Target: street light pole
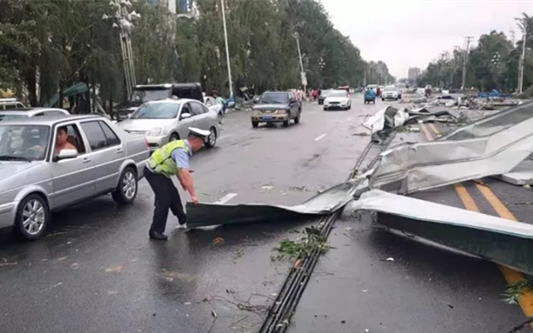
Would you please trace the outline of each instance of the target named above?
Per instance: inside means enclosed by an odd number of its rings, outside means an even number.
[[[232,79],[231,70],[230,59],[228,43],[228,38],[226,22],[225,13],[225,4],[224,0],[221,0],[222,13],[223,19],[223,25],[225,42],[226,52],[227,63],[228,73],[229,88],[230,92],[230,97],[233,97],[233,92]]]
[[[523,87],[524,67],[525,58],[526,46],[526,33],[525,26],[524,24],[523,38],[522,53],[519,61],[519,65],[518,86],[518,93],[522,93],[523,91]]]

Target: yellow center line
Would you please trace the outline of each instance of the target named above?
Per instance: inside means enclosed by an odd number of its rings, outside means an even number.
[[[487,201],[501,218],[516,222],[517,220],[513,214],[488,186],[479,182],[476,182],[476,187]],[[465,187],[461,184],[455,184],[455,189],[466,209],[472,211],[480,212],[480,211],[474,200]],[[522,295],[519,298],[518,302],[523,311],[526,316],[533,316],[533,292],[528,289],[523,291]],[[520,272],[505,266],[499,265],[498,266],[508,284],[515,283],[524,280],[524,275]],[[431,135],[425,126],[421,124],[422,129],[428,141],[432,140]],[[440,133],[436,127],[430,123],[430,127],[436,135],[440,135]],[[533,324],[530,325],[533,329]]]
[[[441,132],[435,127],[433,123],[429,123],[428,125],[437,136],[441,136]]]

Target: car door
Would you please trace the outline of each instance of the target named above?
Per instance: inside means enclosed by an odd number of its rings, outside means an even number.
[[[50,196],[54,208],[64,206],[94,195],[95,191],[93,162],[84,141],[78,124],[74,123],[67,123],[54,127],[54,135],[51,147],[55,147],[58,128],[63,127],[67,129],[68,137],[68,141],[76,146],[79,155],[75,158],[62,160],[57,161],[54,157],[54,149],[51,149],[52,153],[50,155],[53,193]]]
[[[192,102],[187,102],[181,106],[181,108],[178,113],[179,122],[178,123],[178,128],[177,128],[180,138],[186,138],[188,134],[189,130],[187,129],[190,127],[197,127],[196,122],[197,118],[193,116],[193,111],[191,106]],[[186,118],[182,116],[187,113],[191,115],[190,117]]]
[[[195,102],[190,102],[191,107],[192,111],[192,118],[195,118],[195,127],[206,130],[209,130],[209,125],[208,114],[209,110],[205,106],[198,102],[193,101]]]
[[[299,111],[299,103],[296,99],[295,95],[293,93],[289,93],[289,98],[290,114],[291,112],[290,117],[293,118],[297,116]]]
[[[100,194],[110,191],[116,187],[119,175],[120,167],[125,159],[126,155],[124,144],[109,126],[102,120],[81,121],[81,128],[89,145],[90,149],[89,155],[91,159],[95,171],[94,174],[95,194]]]

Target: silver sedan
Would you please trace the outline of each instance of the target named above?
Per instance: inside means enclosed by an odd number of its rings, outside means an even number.
[[[97,116],[77,116],[45,117],[29,117],[0,122],[0,228],[13,227],[26,239],[31,240],[41,236],[50,220],[50,212],[95,196],[111,193],[114,200],[120,204],[131,204],[137,196],[137,182],[142,175],[142,169],[150,153],[144,138],[130,135],[118,128],[105,118]]]
[[[188,99],[166,99],[164,100],[152,101],[142,104],[128,119],[116,124],[130,134],[144,134],[152,151],[157,149],[171,141],[186,138],[189,127],[194,127],[209,131],[211,133],[206,142],[206,146],[210,148],[214,147],[222,129],[219,118],[216,111],[207,107],[206,105],[196,100]]]

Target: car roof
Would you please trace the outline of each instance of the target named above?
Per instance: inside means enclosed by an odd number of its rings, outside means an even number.
[[[29,108],[25,109],[20,109],[4,110],[0,110],[0,114],[5,115],[18,115],[33,116],[33,115],[41,112],[52,111],[66,112],[65,116],[66,115],[68,114],[68,111],[58,108]]]
[[[27,117],[8,120],[4,122],[0,123],[0,126],[7,125],[38,125],[51,126],[65,122],[75,120],[94,119],[96,120],[107,119],[98,115],[61,115],[57,116],[51,115],[46,115],[41,117]]]
[[[167,99],[156,100],[152,101],[148,101],[142,104],[160,104],[165,103],[180,104],[193,101],[194,102],[202,103],[199,101],[194,99],[190,99],[186,98],[178,99],[167,98]]]
[[[275,94],[288,94],[293,92],[291,91],[266,91],[262,94],[270,93]]]

